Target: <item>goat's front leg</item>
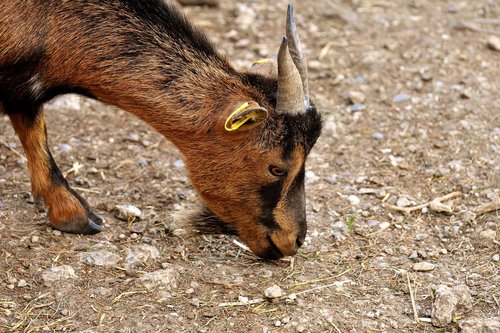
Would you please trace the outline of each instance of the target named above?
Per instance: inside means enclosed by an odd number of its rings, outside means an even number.
[[[48,219],[53,228],[66,232],[81,234],[94,234],[102,231],[98,224],[102,224],[103,219],[92,211],[86,201],[69,186],[54,160],[48,148],[45,118],[42,111],[24,112],[7,112],[16,132],[21,141],[27,157],[32,186],[32,192],[35,197],[42,197],[48,209]]]

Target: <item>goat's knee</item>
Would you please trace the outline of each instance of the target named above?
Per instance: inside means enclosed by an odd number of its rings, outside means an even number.
[[[56,229],[66,232],[84,234],[94,234],[102,230],[98,225],[102,223],[103,219],[91,210],[87,202],[73,190],[69,186],[67,182],[57,166],[49,150],[47,143],[47,134],[44,115],[40,112],[33,120],[21,113],[15,113],[9,115],[15,130],[21,141],[28,161],[28,166],[31,178],[33,195],[36,197],[43,197],[45,204],[48,209],[48,218],[51,225]]]

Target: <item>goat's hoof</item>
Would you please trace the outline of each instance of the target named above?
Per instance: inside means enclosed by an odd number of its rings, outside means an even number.
[[[88,213],[88,218],[93,222],[98,225],[103,225],[105,221],[105,219],[96,213],[91,211],[89,212]]]
[[[57,223],[57,225],[53,225],[54,228],[61,231],[69,233],[78,234],[90,235],[98,233],[102,231],[101,227],[89,218],[85,217],[77,218],[61,223]],[[102,223],[103,219],[99,217]]]

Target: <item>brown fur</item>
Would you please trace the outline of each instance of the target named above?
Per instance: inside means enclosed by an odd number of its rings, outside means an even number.
[[[185,156],[191,179],[209,211],[216,216],[218,223],[229,225],[259,256],[272,258],[295,253],[298,241],[305,233],[305,209],[300,195],[293,196],[299,204],[292,207],[288,201],[291,184],[304,164],[305,157],[319,134],[319,117],[315,111],[294,119],[273,112],[276,101],[276,80],[237,72],[220,56],[202,34],[190,26],[180,14],[160,0],[77,0],[67,1],[45,0],[5,0],[0,9],[0,101],[11,118],[28,157],[34,194],[43,196],[49,209],[49,220],[53,226],[65,231],[87,233],[96,216],[85,201],[71,190],[53,162],[45,142],[45,122],[39,106],[54,95],[66,92],[82,92],[106,103],[121,107],[148,123],[176,145]],[[225,119],[243,102],[254,102],[268,111],[268,120],[252,129],[227,132],[224,128]],[[282,183],[280,199],[266,209],[276,208],[272,215],[267,214],[267,225],[261,221],[263,208],[270,199],[263,198],[263,189],[272,184]],[[279,179],[268,172],[271,165],[286,168],[289,172],[285,179]],[[284,151],[285,144],[297,150],[291,155]],[[29,109],[18,109],[19,102],[29,105]],[[310,118],[313,134],[304,124]],[[292,190],[303,192],[303,185]],[[302,138],[311,136],[309,144]],[[292,136],[295,130],[300,136]]]

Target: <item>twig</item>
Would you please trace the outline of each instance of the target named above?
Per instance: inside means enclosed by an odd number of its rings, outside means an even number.
[[[86,192],[96,194],[100,194],[100,191],[96,190],[89,189],[78,187],[72,186],[73,189],[76,190],[83,192]]]
[[[249,247],[242,243],[236,240],[233,240],[233,244],[234,244],[241,248],[242,249],[251,253],[251,249],[250,251]]]
[[[12,147],[6,142],[4,140],[0,139],[0,143],[10,150],[19,157],[24,160],[26,160],[26,157],[22,154]]]
[[[497,210],[500,210],[500,199],[498,199],[482,205],[481,205],[475,209],[475,213],[478,214],[482,214]]]
[[[410,273],[407,272],[406,277],[407,275],[407,281],[410,295],[413,311],[414,315],[414,319],[415,323],[419,323],[419,321],[418,312],[414,295],[410,280]]]
[[[296,284],[291,287],[294,288],[305,285],[315,283],[327,281],[332,279],[337,278],[341,276],[346,274],[352,270],[350,269],[348,269],[336,275],[325,278],[309,280],[310,281],[301,282]]]
[[[331,320],[325,317],[323,317],[335,330],[338,333],[342,333],[342,332],[335,323]]]
[[[245,302],[240,301],[238,302],[234,302],[220,303],[219,306],[220,307],[242,306],[251,305],[261,303],[263,303],[265,300],[261,298],[256,298],[258,299],[250,300],[249,300]]]
[[[400,207],[388,204],[383,204],[384,207],[401,212],[405,213],[406,214],[410,214],[411,212],[421,210],[421,209],[429,206],[433,203],[439,203],[458,197],[462,195],[462,193],[457,191],[458,192],[453,192],[441,197],[436,198],[433,200],[426,203],[411,207]]]

